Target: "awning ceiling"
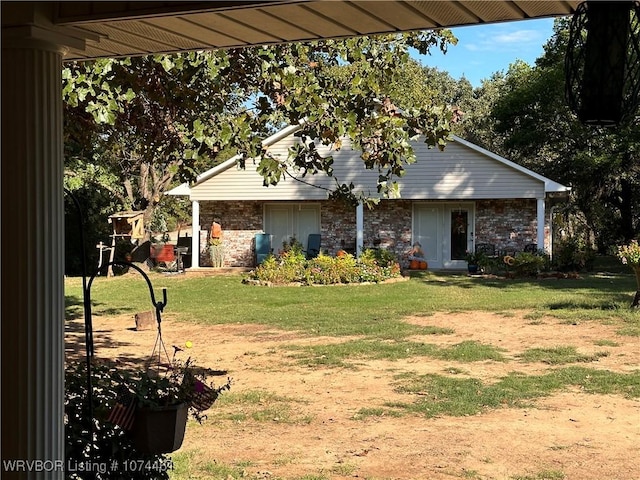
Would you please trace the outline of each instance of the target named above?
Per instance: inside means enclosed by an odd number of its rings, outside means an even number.
[[[450,27],[568,15],[572,15],[580,2],[576,0],[556,1],[491,1],[487,0],[431,1],[375,1],[274,0],[268,1],[166,2],[54,2],[54,23],[64,34],[86,41],[86,50],[73,46],[66,56],[67,60],[138,55],[276,43]]]

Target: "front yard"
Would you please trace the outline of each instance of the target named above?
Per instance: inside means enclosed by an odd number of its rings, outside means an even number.
[[[183,447],[172,455],[175,467],[171,478],[320,480],[325,479],[451,479],[456,478],[526,480],[565,479],[594,480],[640,478],[637,448],[640,437],[640,313],[628,308],[636,288],[632,274],[592,274],[576,280],[506,280],[428,273],[392,284],[315,287],[264,287],[241,284],[240,277],[151,276],[157,294],[164,285],[169,290],[162,333],[166,344],[181,346],[200,363],[227,373],[233,380],[232,388],[209,410],[205,424],[189,423]],[[153,349],[156,331],[132,331],[134,314],[151,308],[144,280],[132,274],[112,279],[97,278],[91,291],[94,302],[94,337],[97,357],[147,360]],[[67,279],[67,358],[83,353],[81,280]]]

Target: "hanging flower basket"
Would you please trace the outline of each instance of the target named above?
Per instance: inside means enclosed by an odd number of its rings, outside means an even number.
[[[181,446],[184,438],[189,406],[186,402],[181,404],[162,407],[141,407],[136,410],[132,433],[135,447],[139,451],[148,454],[156,454],[169,453],[178,450]]]

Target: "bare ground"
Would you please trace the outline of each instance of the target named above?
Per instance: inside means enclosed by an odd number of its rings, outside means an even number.
[[[541,363],[521,363],[514,356],[528,348],[572,345],[585,354],[607,351],[608,355],[586,366],[626,373],[640,368],[640,340],[616,335],[616,327],[595,322],[567,325],[552,318],[526,319],[526,312],[511,312],[508,316],[489,313],[440,314],[404,319],[414,324],[454,328],[455,334],[414,338],[443,346],[472,340],[500,347],[511,360],[506,362],[487,361],[463,364],[417,357],[397,361],[359,360],[355,369],[311,367],[298,364],[286,345],[309,345],[341,341],[345,339],[315,337],[272,329],[259,325],[196,325],[164,320],[162,336],[169,349],[190,339],[194,346],[189,352],[200,364],[227,371],[233,380],[232,391],[236,393],[260,390],[287,397],[289,418],[232,421],[228,416],[252,409],[252,405],[214,405],[205,425],[191,424],[180,452],[195,451],[194,461],[244,466],[246,477],[294,479],[312,474],[334,479],[358,478],[375,479],[511,479],[640,480],[640,401],[617,395],[587,394],[575,388],[536,401],[530,408],[501,408],[466,417],[428,418],[410,415],[354,418],[361,408],[381,407],[390,400],[410,402],[412,397],[393,391],[392,376],[404,372],[444,374],[452,365],[487,383],[514,371],[537,375],[554,367]],[[94,319],[94,333],[97,357],[129,359],[149,357],[156,340],[156,331],[134,331],[132,316]],[[69,353],[82,342],[81,326],[75,321],[68,324]],[[615,341],[617,346],[596,346],[602,340]]]

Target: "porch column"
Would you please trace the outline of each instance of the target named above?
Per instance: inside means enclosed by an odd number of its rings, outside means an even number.
[[[356,254],[359,258],[363,250],[364,240],[364,232],[363,234],[364,226],[364,208],[362,203],[359,203],[356,208]]]
[[[64,256],[63,153],[61,76],[63,47],[70,39],[58,34],[47,21],[50,7],[44,4],[25,2],[24,16],[3,18],[2,39],[2,119],[1,213],[4,236],[2,242],[1,332],[2,432],[2,479],[63,479],[64,445]],[[11,469],[6,467],[9,460],[38,461],[42,467]]]
[[[200,267],[199,263],[200,257],[199,243],[200,239],[200,208],[199,201],[194,200],[192,203],[192,245],[191,249],[192,253],[192,259],[191,268],[196,269]]]
[[[537,201],[537,246],[538,250],[544,250],[545,230],[545,198],[538,198]]]

